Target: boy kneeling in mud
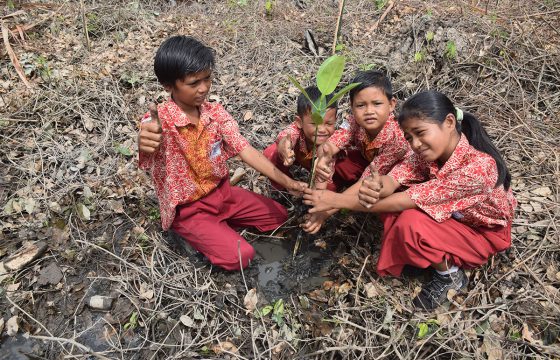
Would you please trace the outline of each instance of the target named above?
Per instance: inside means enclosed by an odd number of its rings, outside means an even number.
[[[237,270],[241,266],[246,267],[256,254],[253,247],[232,228],[255,227],[261,231],[270,231],[282,225],[287,220],[287,213],[284,207],[271,199],[240,188],[230,185],[226,160],[236,155],[249,165],[293,193],[301,193],[307,185],[291,178],[278,169],[240,134],[237,123],[220,104],[207,102],[215,62],[212,50],[194,38],[186,36],[173,36],[162,43],[155,56],[154,69],[157,79],[170,94],[170,98],[159,106],[152,105],[142,119],[138,142],[140,168],[150,172],[158,197],[163,230],[171,229],[186,240],[191,246],[206,256],[211,263],[227,270]]]

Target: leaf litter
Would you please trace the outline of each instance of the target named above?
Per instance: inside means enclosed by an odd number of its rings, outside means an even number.
[[[513,248],[494,257],[485,267],[470,271],[471,285],[466,296],[448,294],[452,302],[433,313],[414,313],[410,301],[425,274],[407,275],[400,279],[380,278],[374,273],[381,227],[375,218],[357,214],[340,214],[330,219],[317,243],[332,259],[321,281],[309,289],[291,287],[268,293],[255,272],[267,259],[260,259],[243,274],[222,272],[176,249],[159,230],[157,201],[148,176],[137,168],[135,142],[137,123],[149,102],[166,98],[152,73],[153,54],[158,45],[171,34],[182,33],[197,36],[216,49],[218,64],[210,101],[220,101],[239,122],[241,131],[257,149],[264,149],[293,118],[297,91],[286,77],[293,74],[306,86],[330,50],[338,7],[332,2],[312,1],[274,2],[269,16],[259,1],[89,3],[6,5],[1,9],[10,51],[1,52],[0,91],[0,253],[1,285],[0,310],[3,333],[0,357],[9,356],[25,341],[27,353],[44,358],[91,356],[98,358],[318,358],[430,358],[471,356],[515,359],[560,357],[559,238],[558,232],[560,159],[558,122],[560,103],[560,37],[554,26],[559,9],[555,2],[422,2],[403,0],[397,2],[347,1],[337,50],[348,59],[343,85],[357,69],[382,69],[390,75],[399,102],[421,89],[432,88],[448,93],[461,107],[478,114],[504,156],[513,176],[512,187],[520,204],[512,229]],[[234,159],[230,166],[239,186],[277,198],[290,209],[295,201],[273,189],[256,172]],[[290,276],[314,262],[304,255],[293,265],[279,261],[276,270]],[[293,241],[286,229],[269,237],[246,233],[253,245],[264,240]],[[30,243],[49,243],[37,255],[20,257],[17,266],[10,267],[17,254],[28,254]],[[111,299],[103,312],[85,306],[90,299]],[[347,100],[342,100],[339,119],[349,112]],[[245,280],[255,292],[246,304]],[[314,51],[304,46],[312,33]],[[84,38],[83,23],[88,31],[90,50]],[[314,272],[300,272],[299,283]],[[286,227],[298,226],[295,218]]]

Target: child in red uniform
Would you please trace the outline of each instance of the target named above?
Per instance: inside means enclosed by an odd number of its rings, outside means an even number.
[[[287,212],[281,205],[266,197],[230,185],[226,160],[236,154],[246,163],[291,191],[301,192],[306,184],[294,181],[279,170],[259,152],[253,148],[239,132],[237,123],[220,104],[207,102],[206,98],[210,89],[214,60],[213,51],[195,39],[187,36],[174,36],[162,43],[155,56],[154,69],[158,80],[171,95],[168,101],[150,109],[143,119],[139,136],[139,166],[151,173],[159,201],[163,230],[172,229],[208,258],[211,263],[228,270],[240,269],[240,263],[244,268],[254,256],[254,249],[232,228],[253,226],[262,231],[272,230],[280,226],[287,218]]]
[[[352,186],[342,193],[337,195],[355,197],[359,190],[362,179],[371,175],[372,170],[384,176],[397,163],[402,160],[410,148],[393,114],[396,104],[396,100],[393,96],[391,83],[388,77],[377,71],[364,71],[357,73],[352,82],[361,84],[350,91],[350,99],[352,115],[348,117],[341,127],[329,139],[322,147],[322,155],[318,161],[317,170],[317,175],[320,180],[328,179],[332,171],[333,156],[337,155],[341,150],[345,150],[347,156],[342,160],[337,161],[338,170],[335,169],[334,175],[351,181]],[[324,221],[338,210],[332,209],[328,211],[311,215],[309,219],[303,226],[304,230],[313,233],[318,232]],[[323,195],[337,197],[336,193],[326,193]]]
[[[434,271],[432,280],[424,285],[421,292],[413,301],[414,306],[425,309],[433,309],[446,300],[448,290],[465,290],[469,281],[462,269],[476,267],[486,263],[490,256],[509,247],[511,243],[511,225],[516,203],[510,188],[510,176],[505,163],[478,120],[472,115],[454,107],[453,103],[443,94],[435,91],[429,91],[415,95],[405,102],[399,117],[399,122],[412,149],[409,156],[378,181],[365,180],[356,199],[343,205],[355,208],[369,207],[368,211],[383,213],[384,234],[381,252],[377,268],[379,274],[398,276],[406,264],[421,268],[432,267]],[[408,187],[404,192],[395,192],[400,186]],[[309,194],[306,203],[310,203],[315,194]]]
[[[312,104],[303,93],[298,96],[297,103],[297,114],[293,122],[287,127],[279,133],[275,142],[266,148],[263,153],[274,165],[286,174],[289,174],[289,169],[294,163],[310,171],[313,152],[313,144],[315,140],[315,125],[311,117],[312,108]],[[337,101],[329,107],[324,117],[324,123],[317,127],[317,134],[316,145],[319,146],[326,142],[335,130],[335,126],[337,110]],[[321,94],[319,90],[316,86],[311,86],[304,89],[314,103],[320,98]],[[328,189],[334,191],[345,184],[344,179],[335,176],[334,181],[329,181],[327,185]],[[332,97],[332,95],[326,97],[327,103]],[[281,188],[278,184],[272,183],[277,188]],[[335,173],[338,168],[335,164]]]

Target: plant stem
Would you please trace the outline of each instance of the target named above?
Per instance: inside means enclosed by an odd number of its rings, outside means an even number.
[[[318,133],[318,125],[315,126],[314,138],[312,154],[311,168],[311,172],[309,181],[308,185],[311,189],[313,185],[314,184],[315,170],[316,152],[316,148],[317,148],[316,144]]]

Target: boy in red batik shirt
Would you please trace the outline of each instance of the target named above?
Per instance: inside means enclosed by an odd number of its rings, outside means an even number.
[[[289,174],[289,170],[292,165],[296,164],[310,171],[313,152],[313,144],[315,140],[315,130],[316,126],[311,117],[312,104],[302,92],[298,97],[297,102],[297,114],[293,122],[278,134],[277,139],[263,151],[263,154],[284,173]],[[323,145],[335,131],[335,127],[337,111],[337,101],[329,107],[324,117],[324,123],[317,127],[317,134],[316,145],[319,146]],[[326,186],[329,190],[335,191],[340,190],[345,186],[351,185],[356,179],[349,179],[338,176],[340,171],[338,159],[335,163],[335,173],[332,180],[329,180]],[[321,94],[319,90],[316,86],[311,86],[304,89],[314,103],[320,98]],[[332,94],[326,97],[327,102],[332,98]],[[278,184],[272,183],[277,188],[281,188]],[[355,171],[361,173],[362,168]],[[348,173],[348,169],[342,171]]]
[[[296,194],[306,188],[304,183],[296,182],[280,171],[258,151],[252,147],[240,133],[236,122],[220,104],[207,102],[206,98],[211,86],[211,78],[214,67],[214,55],[211,49],[195,39],[187,36],[174,36],[162,43],[155,56],[154,69],[159,82],[170,92],[170,99],[157,107],[153,106],[143,119],[139,136],[139,166],[151,173],[159,202],[163,230],[171,229],[182,237],[194,248],[206,256],[211,263],[227,270],[235,270],[247,266],[256,252],[233,228],[253,226],[262,231],[274,230],[286,221],[287,213],[284,207],[271,199],[234,186],[230,186],[226,160],[236,155],[253,168]]]
[[[468,279],[462,268],[472,268],[485,264],[490,256],[509,247],[511,243],[511,227],[516,202],[510,187],[511,177],[504,161],[478,120],[472,115],[454,107],[453,103],[444,94],[434,91],[428,91],[415,95],[406,101],[399,116],[399,122],[412,149],[405,159],[377,181],[365,179],[356,198],[336,205],[364,211],[383,213],[381,217],[384,223],[384,234],[377,270],[380,275],[400,276],[404,265],[410,265],[420,268],[432,267],[434,271],[432,280],[424,285],[413,303],[417,308],[433,309],[447,300],[447,292],[452,289],[457,291],[466,290]],[[310,191],[305,197],[304,203],[313,204],[320,194]],[[404,192],[394,192],[401,186],[409,187]],[[310,211],[324,210],[324,206]]]
[[[376,174],[386,175],[393,166],[403,159],[410,148],[393,114],[396,104],[396,100],[393,95],[390,79],[381,72],[371,70],[357,73],[351,83],[361,83],[349,93],[352,114],[322,147],[321,155],[317,163],[317,173],[318,181],[325,181],[333,173],[332,169],[333,157],[343,151],[346,153],[342,160],[337,160],[333,178],[337,177],[351,180],[350,187],[341,194],[326,191],[323,195],[327,197],[348,196],[355,197],[359,190],[362,179],[372,175],[372,168]],[[303,226],[304,230],[311,233],[318,232],[324,221],[339,210],[331,209],[330,211],[312,214]]]

